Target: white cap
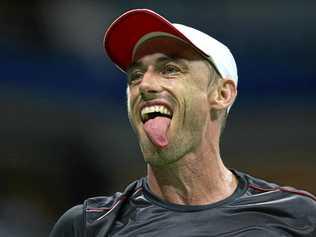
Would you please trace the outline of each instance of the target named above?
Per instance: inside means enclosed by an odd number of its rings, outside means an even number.
[[[204,53],[209,61],[214,65],[220,74],[222,78],[228,78],[234,81],[237,87],[238,79],[237,68],[236,63],[233,56],[228,47],[223,44],[212,37],[202,32],[191,27],[186,26],[181,24],[171,24],[178,30],[187,38],[188,38],[193,45],[198,49]]]
[[[230,79],[234,81],[237,88],[238,78],[236,63],[233,56],[228,47],[223,44],[212,37],[196,29],[180,24],[174,24],[152,10],[146,9],[135,9],[127,12],[118,17],[110,26],[107,30],[104,37],[104,44],[105,50],[111,59],[124,73],[133,62],[134,51],[141,42],[150,35],[170,35],[181,39],[196,49],[207,59],[214,65],[222,78]]]

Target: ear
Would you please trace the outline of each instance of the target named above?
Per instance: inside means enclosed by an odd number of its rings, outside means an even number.
[[[235,84],[232,80],[228,79],[220,79],[218,83],[209,94],[209,99],[210,109],[221,110],[227,109],[230,105],[232,105],[237,95],[237,89]]]

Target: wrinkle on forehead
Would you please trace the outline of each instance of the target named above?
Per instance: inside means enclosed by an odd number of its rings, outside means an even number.
[[[152,38],[139,45],[134,55],[133,61],[136,62],[141,58],[147,55],[153,54],[156,53],[160,53],[172,58],[181,58],[191,60],[198,60],[205,59],[199,52],[190,45],[185,42],[181,41],[177,39],[166,36],[161,36],[153,38]]]

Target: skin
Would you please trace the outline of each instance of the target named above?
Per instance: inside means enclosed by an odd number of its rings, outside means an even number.
[[[219,143],[221,124],[226,108],[233,103],[237,93],[236,87],[232,80],[226,79],[214,80],[217,74],[213,68],[198,52],[183,42],[176,39],[163,37],[153,39],[144,43],[138,48],[134,57],[134,64],[130,66],[128,72],[127,103],[129,120],[137,135],[147,168],[148,184],[152,193],[162,199],[175,204],[200,205],[213,203],[224,199],[232,194],[237,186],[237,179],[224,165],[220,156]],[[147,102],[163,102],[169,105],[173,112],[173,116],[167,134],[169,142],[167,147],[161,148],[153,145],[147,136],[140,115],[140,107]],[[216,113],[216,117],[211,115]]]

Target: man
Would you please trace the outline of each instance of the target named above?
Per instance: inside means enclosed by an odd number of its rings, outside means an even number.
[[[51,237],[90,236],[215,236],[316,236],[316,198],[306,192],[279,186],[250,176],[239,171],[227,169],[221,159],[219,146],[221,133],[227,116],[237,94],[237,69],[233,56],[227,47],[213,38],[195,29],[183,25],[171,23],[155,12],[145,9],[136,9],[125,13],[112,23],[106,33],[104,43],[106,51],[114,63],[127,74],[128,117],[137,135],[144,159],[147,164],[147,176],[131,183],[123,193],[117,193],[109,197],[88,198],[84,203],[69,210],[57,222],[51,233]]]

